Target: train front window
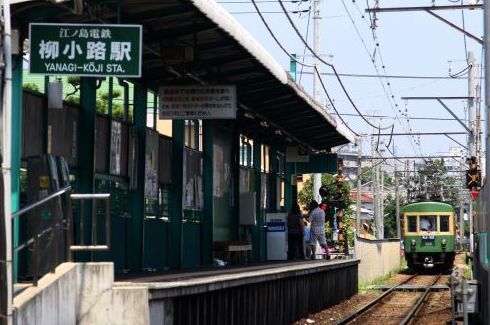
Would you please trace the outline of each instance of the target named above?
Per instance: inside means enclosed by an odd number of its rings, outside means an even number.
[[[438,217],[440,218],[440,232],[449,232],[449,216],[446,215]]]
[[[407,217],[408,221],[408,232],[416,232],[417,230],[417,217],[415,216],[409,216]]]
[[[433,232],[431,231],[436,231],[436,216],[420,216],[420,231],[428,231]]]

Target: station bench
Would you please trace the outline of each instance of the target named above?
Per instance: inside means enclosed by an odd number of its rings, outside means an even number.
[[[214,251],[217,258],[221,258],[229,265],[247,265],[248,263],[250,253],[252,249],[252,246],[249,241],[231,240],[233,241],[214,241]]]

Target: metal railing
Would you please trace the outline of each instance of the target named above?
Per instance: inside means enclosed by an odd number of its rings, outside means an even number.
[[[68,203],[68,227],[70,235],[74,233],[73,228],[72,199],[73,200],[81,201],[80,210],[80,216],[84,216],[84,207],[83,200],[92,200],[96,202],[98,200],[103,200],[106,202],[105,207],[105,245],[99,245],[98,240],[97,217],[97,208],[96,204],[92,204],[92,223],[91,221],[92,229],[91,233],[92,235],[92,245],[85,245],[84,234],[84,230],[85,226],[83,217],[80,218],[80,245],[73,245],[73,241],[71,236],[68,236],[68,245],[69,249],[68,254],[68,260],[73,262],[73,251],[94,251],[109,250],[111,241],[111,230],[110,213],[111,209],[110,202],[110,194],[71,194]]]
[[[16,252],[32,247],[29,266],[34,286],[37,286],[40,275],[40,265],[53,274],[56,267],[62,263],[68,261],[73,261],[73,251],[97,251],[110,249],[110,235],[111,231],[110,214],[110,194],[71,194],[72,187],[68,186],[12,214],[12,219],[25,215],[29,212],[50,202],[50,226],[40,230],[41,216],[37,215],[29,221],[33,229],[33,237],[26,240],[13,249]],[[84,200],[90,200],[94,201],[101,200],[105,200],[105,238],[106,244],[101,246],[98,242],[97,225],[97,205],[92,203],[92,244],[85,244],[84,237]],[[80,227],[80,245],[73,245],[74,239],[73,200],[82,201],[80,207],[79,213]],[[41,247],[40,241],[49,236],[46,246],[49,249],[48,260],[43,260],[41,265],[40,256],[44,247]],[[63,203],[56,204],[56,198],[61,200],[61,196],[65,196],[65,209],[63,209]],[[66,220],[63,216],[63,210],[66,214]],[[60,257],[64,252],[64,256]]]
[[[33,218],[30,223],[33,228],[33,237],[28,239],[14,248],[14,251],[18,253],[20,251],[27,248],[32,247],[29,265],[34,285],[37,286],[39,275],[40,258],[39,254],[41,250],[40,245],[40,241],[47,236],[51,235],[48,241],[48,247],[53,250],[49,255],[49,261],[46,261],[48,270],[53,273],[59,262],[59,236],[64,227],[64,219],[59,220],[57,211],[57,207],[54,201],[64,195],[68,194],[68,198],[71,191],[71,186],[68,186],[38,201],[27,206],[12,214],[12,219],[20,217],[47,203],[51,203],[49,208],[50,212],[51,226],[44,229],[41,229],[40,221],[38,217]]]

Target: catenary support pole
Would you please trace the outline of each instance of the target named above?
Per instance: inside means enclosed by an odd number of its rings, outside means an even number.
[[[469,119],[468,122],[470,131],[468,135],[468,139],[469,157],[477,157],[476,148],[476,125],[475,92],[474,80],[476,67],[474,55],[472,51],[469,51],[468,54],[468,99],[468,115]],[[469,203],[468,215],[470,226],[470,230],[469,234],[470,238],[470,253],[473,253],[473,214],[472,203],[470,195],[467,195]],[[479,165],[482,162],[478,162]]]
[[[401,234],[400,213],[400,206],[399,187],[399,183],[397,165],[397,161],[395,161],[394,166],[395,189],[395,201],[396,207],[395,211],[396,215],[395,221],[396,219],[396,234],[397,238],[401,239]]]

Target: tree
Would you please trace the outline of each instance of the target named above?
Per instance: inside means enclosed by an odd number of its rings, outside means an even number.
[[[342,198],[339,202],[337,198],[337,181],[335,176],[328,174],[322,174],[321,180],[322,182],[322,186],[325,186],[327,194],[321,202],[327,204],[326,217],[327,221],[325,230],[327,239],[329,241],[329,245],[332,245],[331,239],[332,237],[332,222],[335,210],[333,209],[339,207],[344,209],[344,227],[346,227],[347,233],[347,237],[349,241],[349,245],[353,247],[354,241],[353,232],[351,228],[356,223],[352,216],[351,206],[352,202],[350,195],[350,189],[349,182],[344,181],[342,185]],[[307,207],[313,198],[313,182],[312,178],[309,178],[304,181],[302,190],[298,194],[298,202],[302,207]]]
[[[426,193],[429,199],[441,200],[455,206],[459,205],[459,191],[457,181],[454,177],[447,175],[447,168],[445,165],[444,160],[428,160],[426,163],[418,172],[420,180],[420,185],[423,186],[422,192]]]
[[[366,184],[372,181],[373,167],[371,166],[366,166],[361,168],[361,173],[360,177],[361,181],[362,184]],[[393,184],[393,180],[386,171],[382,171],[384,175],[384,185],[385,187],[392,186]],[[357,179],[354,183],[354,186],[357,186]]]
[[[389,193],[384,199],[384,238],[397,238],[396,211],[396,198]],[[399,195],[399,204],[401,208],[406,202],[405,197]]]
[[[337,207],[340,206],[344,208],[349,208],[351,204],[350,192],[350,188],[348,182],[343,181],[342,194],[342,199],[340,202],[334,201],[337,193],[337,184],[336,177],[332,175],[328,174],[322,174],[321,181],[323,186],[325,186],[327,190],[326,200],[329,207],[333,206]],[[308,207],[309,203],[313,200],[313,182],[312,178],[308,178],[303,184],[303,188],[298,194],[298,203],[304,207]]]

